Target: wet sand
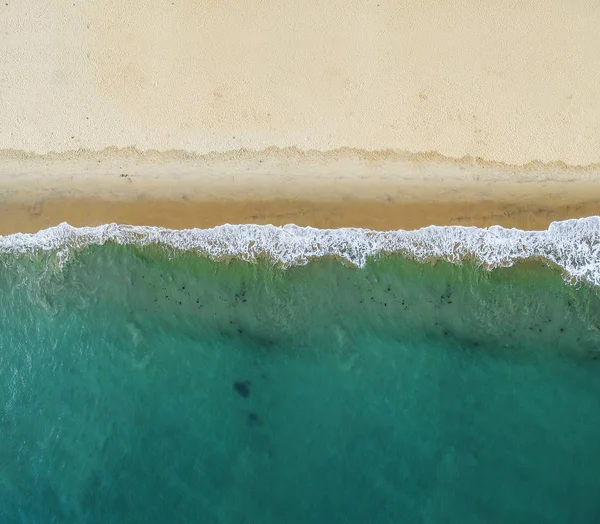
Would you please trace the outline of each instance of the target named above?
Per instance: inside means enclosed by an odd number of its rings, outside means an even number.
[[[262,152],[240,151],[208,155],[195,155],[178,152],[161,153],[111,149],[101,152],[76,152],[39,156],[5,151],[0,174],[0,234],[37,231],[64,221],[76,226],[92,226],[113,222],[136,225],[152,225],[173,228],[211,227],[225,223],[285,224],[292,223],[322,228],[362,227],[380,230],[413,229],[430,225],[470,225],[485,227],[497,224],[524,229],[545,229],[552,221],[600,214],[600,170],[599,166],[571,167],[556,163],[515,166],[466,158],[457,160],[435,155],[414,155],[403,153],[341,150],[324,153],[272,148]]]

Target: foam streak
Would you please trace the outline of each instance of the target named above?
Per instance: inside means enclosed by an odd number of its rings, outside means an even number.
[[[182,251],[194,251],[211,258],[234,257],[253,262],[261,255],[284,267],[305,264],[316,258],[327,256],[337,256],[361,268],[369,257],[385,253],[399,253],[421,261],[439,258],[456,264],[470,258],[488,269],[509,266],[522,259],[542,258],[563,268],[565,281],[587,282],[600,287],[600,216],[554,222],[544,231],[526,231],[495,226],[484,228],[456,226],[432,226],[412,231],[399,230],[381,232],[359,228],[319,229],[289,225],[278,227],[267,225],[224,225],[209,229],[170,230],[158,227],[109,224],[96,227],[75,228],[66,223],[32,234],[19,233],[0,237],[0,254],[24,254],[42,251],[56,251],[60,265],[64,264],[72,252],[88,246],[108,243],[147,245],[156,244]]]

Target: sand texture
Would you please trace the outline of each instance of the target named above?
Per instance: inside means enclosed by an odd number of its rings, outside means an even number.
[[[65,220],[79,226],[113,221],[182,227],[215,225],[222,222],[295,223],[327,227],[354,225],[379,228],[409,228],[436,223],[544,227],[551,220],[599,213],[600,109],[596,96],[600,87],[600,11],[594,1],[520,2],[350,0],[329,2],[178,0],[164,2],[159,0],[41,2],[8,0],[0,5],[0,55],[0,232],[30,231]]]
[[[157,225],[172,228],[209,227],[225,223],[285,224],[290,223],[320,227],[364,227],[376,229],[412,229],[434,224],[518,227],[524,229],[545,229],[551,221],[600,214],[600,167],[575,168],[554,164],[532,164],[520,168],[469,159],[453,160],[434,155],[364,154],[358,151],[342,150],[327,153],[272,149],[258,153],[246,151],[198,156],[175,152],[144,154],[131,150],[25,157],[16,154],[5,160],[0,171],[3,189],[0,201],[0,234],[35,231],[65,221],[75,226],[92,225],[114,222],[138,225]]]

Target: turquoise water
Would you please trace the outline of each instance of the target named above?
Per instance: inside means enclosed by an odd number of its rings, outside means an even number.
[[[53,252],[22,257],[0,255],[0,523],[49,523],[220,523],[589,522],[600,521],[600,299],[592,287],[565,285],[558,272],[534,261],[488,272],[469,264],[419,263],[394,255],[372,259],[360,270],[328,258],[283,270],[265,262],[215,261],[193,254],[171,254],[162,248],[108,245],[85,248],[60,269]]]

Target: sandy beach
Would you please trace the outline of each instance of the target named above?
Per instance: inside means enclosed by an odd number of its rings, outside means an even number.
[[[524,229],[545,229],[551,221],[600,214],[600,167],[574,168],[558,164],[518,167],[468,159],[454,160],[435,155],[415,155],[386,152],[377,154],[346,150],[327,153],[272,149],[258,153],[246,151],[198,156],[178,152],[145,154],[130,149],[41,156],[6,155],[0,173],[3,184],[0,200],[0,233],[33,232],[65,221],[76,226],[92,226],[112,222],[140,225],[156,225],[171,228],[210,227],[225,223],[285,224],[290,223],[324,228],[339,227],[363,227],[382,230],[419,228],[431,225],[472,225],[484,227],[496,224]]]
[[[554,220],[600,214],[600,106],[597,101],[600,11],[590,1],[559,1],[550,6],[529,0],[510,6],[494,2],[423,2],[384,0],[371,4],[352,0],[308,3],[243,1],[234,7],[225,2],[182,0],[172,2],[106,0],[45,5],[31,1],[7,2],[0,9],[0,27],[5,45],[0,75],[0,234],[35,231],[65,221],[78,226],[115,222],[172,227],[208,227],[224,223],[292,223],[322,227],[358,226],[379,229],[409,229],[435,224],[492,225],[540,230]]]

